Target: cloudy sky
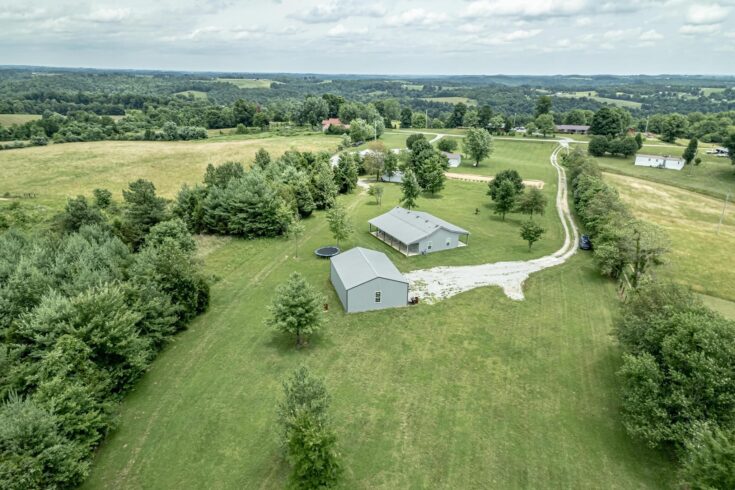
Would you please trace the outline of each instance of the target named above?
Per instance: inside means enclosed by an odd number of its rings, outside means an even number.
[[[127,0],[86,2],[59,0],[0,1],[0,64],[227,71],[409,74],[556,74],[631,73],[735,74],[735,0],[410,0]]]

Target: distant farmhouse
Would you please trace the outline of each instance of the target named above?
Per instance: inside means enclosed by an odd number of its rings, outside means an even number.
[[[462,158],[462,155],[458,153],[454,153],[446,152],[442,151],[441,153],[448,159],[448,164],[450,168],[455,168],[460,166]]]
[[[462,228],[427,213],[408,210],[401,207],[395,207],[391,211],[369,220],[369,225],[371,234],[407,256],[422,254],[451,249],[465,246],[470,233]],[[463,237],[465,242],[460,241]]]
[[[330,118],[322,121],[322,131],[325,132],[332,126],[338,126],[347,129],[351,128],[349,124],[343,124],[341,120],[338,118]]]
[[[637,166],[641,166],[666,169],[680,170],[684,167],[685,161],[681,158],[669,156],[639,154],[636,155],[635,164]]]
[[[585,135],[589,133],[590,126],[586,125],[556,125],[555,127],[557,133],[568,134],[580,134]]]
[[[331,258],[330,279],[346,312],[351,313],[405,306],[408,304],[408,281],[384,253],[359,247],[357,247]]]

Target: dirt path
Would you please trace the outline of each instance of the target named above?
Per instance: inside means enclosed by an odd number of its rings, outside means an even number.
[[[522,284],[532,273],[562,264],[577,251],[578,232],[570,212],[567,197],[567,182],[564,168],[556,161],[562,146],[558,146],[551,154],[550,161],[558,172],[558,190],[556,200],[556,208],[564,229],[565,239],[562,247],[553,254],[533,260],[491,263],[473,266],[443,267],[413,271],[405,274],[410,284],[410,296],[417,295],[425,302],[432,303],[475,288],[494,285],[501,287],[507,296],[515,300],[524,300]]]
[[[445,176],[449,179],[466,181],[473,182],[481,182],[485,183],[494,180],[494,176],[484,176],[473,174],[454,173],[450,172],[445,172]],[[523,180],[524,185],[531,187],[535,187],[543,190],[545,184],[542,180]]]

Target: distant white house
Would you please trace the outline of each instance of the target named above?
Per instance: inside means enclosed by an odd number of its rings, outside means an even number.
[[[454,153],[446,152],[442,151],[441,153],[445,156],[447,157],[449,167],[454,168],[458,167],[461,163],[462,155],[458,153]]]
[[[381,178],[382,182],[398,183],[402,183],[403,181],[403,174],[404,173],[399,170],[395,171],[391,176],[389,176],[385,173]]]
[[[680,170],[684,167],[685,161],[681,158],[669,156],[639,154],[637,154],[634,165],[641,166],[666,169]]]

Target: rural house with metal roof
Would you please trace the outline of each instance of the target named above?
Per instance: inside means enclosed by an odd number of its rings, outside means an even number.
[[[425,212],[413,211],[400,207],[396,207],[386,213],[369,220],[369,225],[371,234],[407,256],[435,252],[465,246],[470,233],[462,228]]]
[[[351,313],[405,306],[408,304],[408,281],[384,253],[359,247],[357,247],[331,258],[330,279],[346,312]]]

